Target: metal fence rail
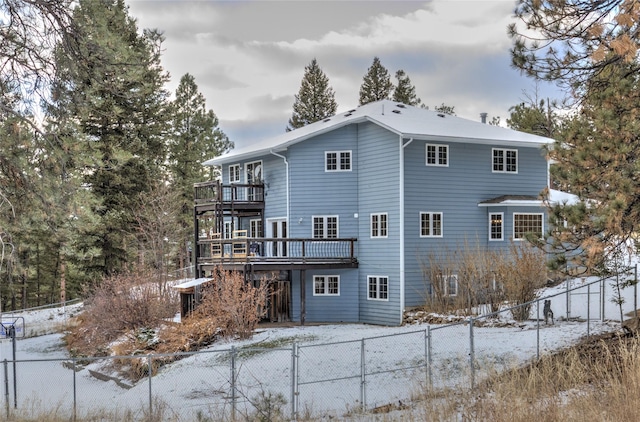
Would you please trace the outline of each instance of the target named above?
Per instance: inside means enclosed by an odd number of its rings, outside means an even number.
[[[543,299],[551,299],[560,324],[572,324],[571,337],[564,339],[568,344],[592,333],[594,321],[604,322],[607,314],[617,314],[612,304],[607,305],[607,281],[598,280],[568,285],[566,289],[522,306],[530,306],[530,319],[516,322],[511,316],[517,307],[505,307],[498,312],[471,317],[453,324],[409,327],[403,333],[322,344],[303,344],[296,342],[274,348],[244,347],[166,355],[114,356],[78,359],[8,359],[4,352],[1,369],[7,419],[33,411],[33,403],[39,403],[38,410],[55,409],[56,415],[73,420],[82,420],[100,414],[113,418],[140,420],[238,420],[261,414],[264,420],[276,414],[294,419],[310,414],[322,417],[340,416],[350,412],[368,411],[389,404],[400,405],[409,403],[413,394],[424,388],[473,388],[479,379],[489,374],[535,358],[562,346],[552,334],[553,326],[545,325],[541,316]],[[118,379],[112,365],[116,360],[141,376],[137,383]],[[587,295],[586,312],[572,308],[571,301],[577,295]],[[180,369],[190,369],[188,379],[179,379]],[[43,382],[53,388],[41,388]]]

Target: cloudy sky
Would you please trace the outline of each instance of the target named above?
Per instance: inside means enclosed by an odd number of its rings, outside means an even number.
[[[165,36],[163,64],[172,77],[168,89],[173,92],[182,75],[189,73],[193,75],[210,108],[219,116],[221,129],[239,146],[284,132],[306,67],[314,57],[327,76],[335,92],[339,112],[357,106],[360,84],[375,56],[379,57],[392,76],[402,68],[411,79],[422,102],[432,108],[441,104],[454,106],[457,116],[477,120],[481,112],[489,112],[489,118],[500,116],[503,123],[509,114],[508,109],[536,91],[536,84],[511,67],[509,52],[511,42],[507,34],[507,25],[511,22],[515,1],[460,0],[410,1],[319,1],[309,0],[287,1],[230,1],[128,0],[131,15],[137,19],[140,28],[158,28]],[[538,86],[539,96],[554,98],[558,96],[550,87]]]

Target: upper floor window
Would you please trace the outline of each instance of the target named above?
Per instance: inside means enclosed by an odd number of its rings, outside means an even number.
[[[421,229],[420,236],[423,237],[442,237],[442,213],[426,212],[420,212]]]
[[[426,144],[426,166],[448,166],[448,145]]]
[[[503,240],[503,213],[491,213],[489,216],[489,240]]]
[[[533,234],[539,238],[542,238],[543,230],[543,213],[533,213],[529,214],[521,213],[514,213],[514,239],[519,240],[524,239],[526,234],[529,233]]]
[[[388,294],[388,276],[368,276],[368,300],[383,300],[387,301],[389,297]]]
[[[314,277],[314,285],[313,296],[319,296],[325,295],[338,296],[340,293],[340,277],[337,275],[318,275]]]
[[[382,237],[386,238],[388,235],[388,217],[387,213],[381,213],[377,214],[371,214],[371,218],[370,223],[371,221],[370,229],[371,237]]]
[[[503,149],[493,148],[492,151],[493,162],[492,171],[494,172],[513,173],[517,173],[517,150],[511,149]]]
[[[238,164],[232,164],[234,165],[229,165],[229,183],[236,183],[240,182],[240,165]]]
[[[325,154],[325,171],[351,171],[351,151],[326,151]]]
[[[313,238],[338,238],[338,216],[313,216]]]

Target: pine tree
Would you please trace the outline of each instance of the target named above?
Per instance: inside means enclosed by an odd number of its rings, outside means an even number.
[[[389,98],[393,87],[388,70],[382,65],[378,57],[374,57],[373,62],[364,77],[359,93],[359,105],[363,105],[372,102]]]
[[[77,171],[81,172],[96,201],[93,210],[99,218],[94,230],[87,239],[92,241],[85,247],[99,250],[101,254],[93,259],[93,268],[104,274],[120,271],[136,252],[127,248],[136,244],[130,240],[135,222],[133,217],[138,196],[148,191],[161,174],[161,169],[166,160],[165,146],[167,93],[163,87],[168,77],[160,67],[160,46],[163,38],[155,31],[146,31],[140,36],[135,20],[130,17],[123,0],[110,2],[81,0],[74,9],[74,21],[77,26],[80,61],[61,53],[57,58],[57,73],[52,95],[55,102],[50,111],[51,117],[70,126],[60,129],[84,145],[83,153],[78,155]]]
[[[536,103],[521,103],[510,108],[510,116],[507,120],[508,127],[518,131],[530,133],[551,138],[555,136],[558,120],[556,114],[553,112],[549,103],[545,104],[543,99]]]
[[[397,86],[395,87],[392,99],[397,102],[403,103],[407,105],[415,106],[419,106],[421,103],[421,99],[416,96],[415,87],[411,83],[410,79],[403,70],[398,70],[395,75],[397,82]]]
[[[450,106],[443,103],[441,105],[437,106],[434,107],[434,110],[438,112],[455,116],[455,106]]]
[[[549,151],[550,158],[558,164],[551,168],[553,178],[561,190],[569,191],[579,197],[578,204],[557,204],[551,207],[549,212],[552,229],[547,239],[556,255],[554,263],[557,267],[581,268],[594,272],[605,270],[607,262],[614,258],[621,249],[634,251],[637,247],[634,238],[640,218],[640,181],[637,176],[640,156],[640,127],[637,123],[640,115],[640,92],[637,88],[640,81],[640,74],[631,72],[636,65],[619,62],[616,66],[610,65],[588,83],[580,112],[565,120],[557,142]]]
[[[295,95],[295,101],[293,105],[293,113],[288,123],[287,131],[293,130],[326,118],[335,115],[337,108],[334,91],[329,84],[329,79],[319,66],[315,57],[306,68],[301,83],[300,89],[297,95]]]
[[[183,252],[187,250],[186,244],[191,241],[193,229],[193,189],[194,183],[204,181],[211,177],[209,168],[205,168],[202,163],[207,160],[215,157],[233,148],[233,144],[218,126],[218,118],[212,110],[206,110],[206,100],[200,92],[193,76],[187,73],[181,78],[175,93],[175,99],[171,105],[171,135],[168,146],[170,179],[173,187],[177,190],[181,212],[182,232],[180,239],[173,239],[179,244],[185,246],[180,248],[181,256],[180,261],[186,263],[186,257]]]

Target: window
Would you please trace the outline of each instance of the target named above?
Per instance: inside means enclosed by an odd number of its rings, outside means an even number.
[[[329,172],[330,171],[351,171],[351,151],[330,151],[325,153],[325,170]]]
[[[499,241],[503,240],[503,213],[491,213],[489,216],[489,231],[490,233],[489,240],[494,241]]]
[[[493,159],[493,172],[513,173],[517,173],[517,150],[505,149],[497,149],[492,149]]]
[[[426,144],[426,166],[448,166],[448,145]]]
[[[338,216],[313,216],[313,231],[312,236],[314,239],[329,238],[338,238]]]
[[[420,214],[421,228],[420,237],[442,237],[442,213],[422,212]]]
[[[388,217],[386,213],[381,213],[379,214],[371,214],[371,237],[373,238],[375,237],[386,238],[388,234]]]
[[[388,276],[368,276],[368,300],[388,300]]]
[[[232,231],[231,226],[231,222],[229,221],[225,221],[224,224],[224,229],[223,238],[226,239],[231,239],[231,235]]]
[[[262,220],[258,219],[252,219],[254,220],[250,220],[250,226],[249,237],[257,238],[262,237]]]
[[[339,296],[340,277],[337,275],[319,275],[314,277],[314,296],[330,296]]]
[[[532,233],[541,238],[543,233],[543,214],[518,214],[514,213],[514,239],[519,240],[524,239],[527,233]]]
[[[458,275],[440,275],[441,289],[443,296],[457,296],[458,292]]]
[[[229,183],[236,183],[240,182],[240,166],[239,164],[229,165]]]

